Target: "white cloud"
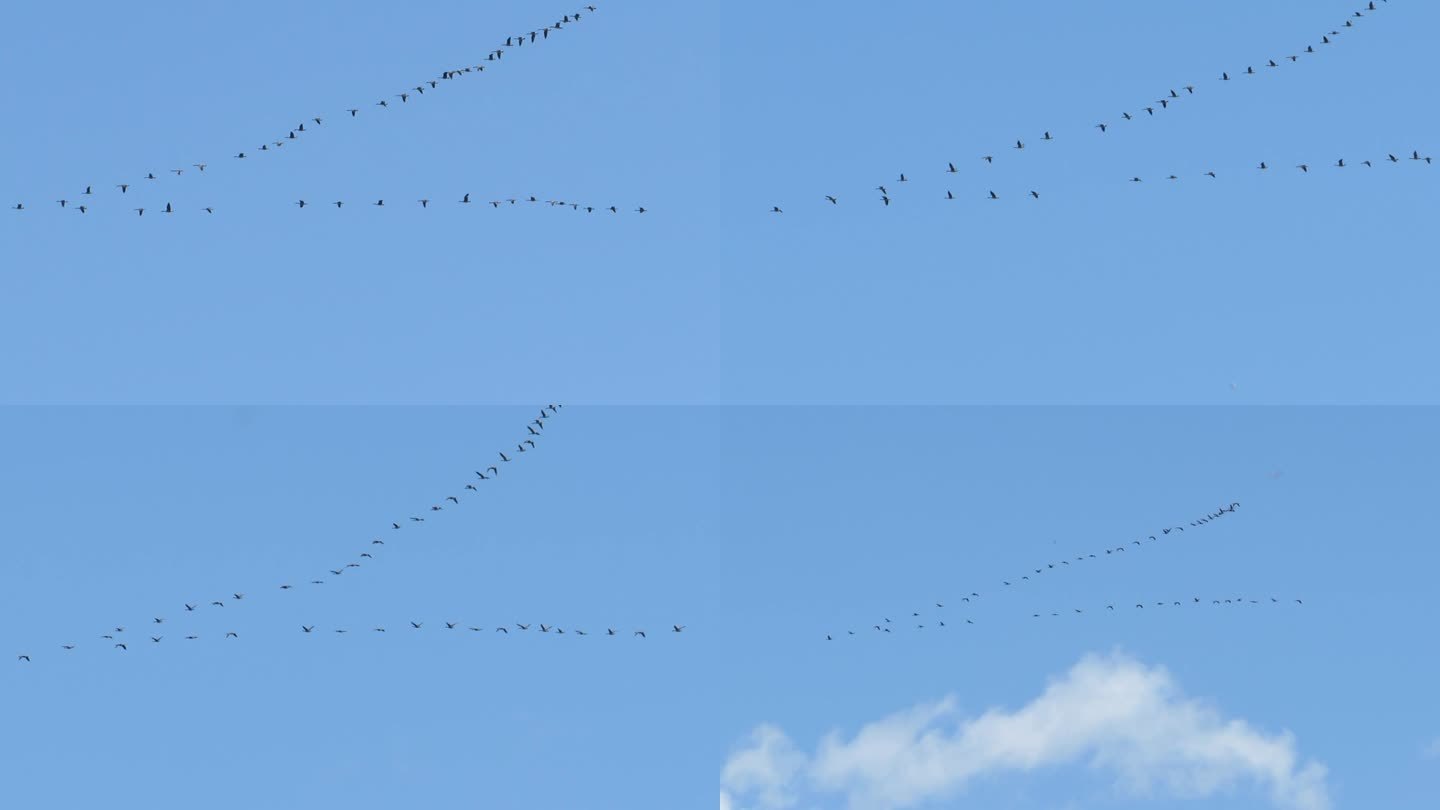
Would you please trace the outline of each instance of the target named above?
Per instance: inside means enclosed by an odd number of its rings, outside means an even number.
[[[795,804],[802,792],[842,797],[853,810],[907,807],[960,792],[977,776],[1075,763],[1113,774],[1120,787],[1141,795],[1162,792],[1181,797],[1202,798],[1249,785],[1264,789],[1275,806],[1284,810],[1327,810],[1330,806],[1324,765],[1300,761],[1291,734],[1266,735],[1239,719],[1227,719],[1202,702],[1184,697],[1164,668],[1150,668],[1123,656],[1086,656],[1032,702],[1012,712],[995,709],[971,719],[960,717],[953,697],[908,709],[864,726],[851,739],[834,733],[822,740],[812,756],[801,753],[781,730],[771,725],[755,729],[747,746],[736,751],[722,773],[722,810],[737,810],[743,800],[758,810],[782,810]]]
[[[771,810],[782,810],[794,804],[793,787],[807,759],[778,727],[762,725],[752,730],[747,746],[733,753],[722,771],[722,784],[737,794],[754,794],[761,807]],[[732,810],[732,797],[723,791],[721,797],[722,810]]]

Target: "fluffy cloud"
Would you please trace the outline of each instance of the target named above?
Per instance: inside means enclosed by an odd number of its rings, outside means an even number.
[[[978,776],[1074,763],[1111,773],[1121,788],[1140,794],[1160,792],[1198,799],[1249,785],[1266,791],[1275,806],[1284,810],[1329,810],[1325,768],[1316,762],[1301,762],[1290,733],[1267,735],[1239,719],[1227,719],[1211,707],[1183,695],[1164,668],[1150,668],[1123,656],[1087,656],[1027,705],[1011,712],[995,709],[974,718],[961,718],[953,698],[917,706],[864,726],[851,739],[835,733],[822,740],[813,754],[803,754],[778,727],[761,725],[732,756],[722,772],[722,810],[782,810],[796,804],[801,793],[842,797],[853,810],[907,807],[960,792]]]
[[[794,804],[793,786],[808,760],[779,728],[769,725],[762,725],[753,730],[747,743],[731,755],[722,772],[722,784],[735,793],[753,795],[763,808],[781,810]],[[722,791],[721,798],[721,810],[732,810],[732,798]]]

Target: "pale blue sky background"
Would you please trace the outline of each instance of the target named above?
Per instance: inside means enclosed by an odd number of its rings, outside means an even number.
[[[1440,166],[1297,172],[1290,165],[1439,147],[1429,84],[1440,8],[1418,2],[1391,2],[1317,57],[1226,85],[1218,73],[1294,53],[1344,21],[1354,1],[1056,4],[610,3],[545,47],[519,51],[500,68],[393,111],[368,106],[555,15],[545,4],[439,2],[416,6],[257,1],[242,10],[166,2],[137,8],[94,3],[8,7],[0,47],[7,162],[0,193],[39,208],[0,217],[5,256],[0,341],[11,347],[0,392],[7,400],[528,401],[552,396],[594,402],[1436,402],[1435,377],[1418,373],[1437,338],[1430,239]],[[647,205],[651,214],[611,218],[442,206],[296,210],[292,200],[457,199],[465,192]],[[150,206],[170,200],[190,212],[167,219],[104,210],[64,215],[51,200],[206,159],[206,175],[158,182]],[[267,160],[230,160],[314,114],[333,116],[352,105],[365,111]],[[1118,116],[1188,82],[1198,93],[1163,116],[1121,128]],[[887,211],[869,190],[903,172],[915,180]],[[1183,185],[1124,181],[1188,171]],[[1262,159],[1284,169],[1262,177],[1247,169]],[[1021,161],[1007,147],[1018,137],[1030,144]],[[943,205],[947,184],[966,199]]]
[[[1440,664],[1427,644],[1435,553],[1424,508],[1436,486],[1434,413],[1410,408],[933,408],[931,404],[1436,404],[1433,230],[1440,167],[1317,168],[1413,150],[1440,154],[1431,84],[1440,7],[1396,0],[1314,58],[1225,84],[1217,76],[1299,51],[1345,20],[1355,1],[1066,4],[610,3],[556,40],[397,110],[370,105],[572,9],[518,1],[412,5],[258,0],[243,9],[178,3],[12,5],[0,17],[2,174],[0,220],[0,499],[8,564],[0,567],[3,650],[34,654],[33,667],[0,666],[0,781],[19,805],[266,806],[713,807],[719,764],[748,729],[770,720],[805,742],[953,692],[971,710],[1024,703],[1083,653],[1119,649],[1172,670],[1186,689],[1267,730],[1292,729],[1300,752],[1328,764],[1342,806],[1419,807],[1440,788],[1420,753],[1440,732],[1430,689]],[[1245,506],[1194,545],[1158,549],[977,606],[970,636],[825,645],[822,634],[983,587],[1063,550],[1089,551],[1238,499]],[[482,497],[333,587],[276,591],[351,558],[388,525],[459,490],[498,447],[514,445],[537,404],[570,402],[541,449]],[[1119,615],[1113,623],[1032,624],[1035,610],[1227,591],[1302,595],[1304,611]],[[1081,770],[984,783],[966,796],[988,806],[1045,808],[1079,792],[1090,807],[1131,806]],[[650,640],[444,636],[445,619],[489,626],[531,619],[587,628],[690,626]],[[478,200],[531,194],[651,210],[620,216],[447,204],[469,191]],[[166,641],[119,658],[93,638],[118,622],[139,634],[155,614],[171,620]],[[193,617],[205,640],[177,650],[183,602],[244,589],[245,608]],[[423,618],[422,632],[303,637],[299,623],[400,626]],[[1161,116],[1124,125],[1117,118],[1189,82],[1198,92]],[[253,148],[317,114],[324,129],[260,161]],[[119,196],[109,186],[203,160],[210,168]],[[89,183],[98,192],[88,215],[58,209]],[[676,403],[869,405],[874,407],[657,407]],[[911,177],[887,209],[870,189]],[[132,216],[172,201],[181,214]],[[1246,791],[1225,806],[1265,806]]]
[[[34,654],[33,666],[0,665],[5,727],[0,757],[16,807],[74,807],[117,797],[149,806],[310,806],[713,807],[717,772],[731,746],[759,722],[776,722],[807,745],[831,728],[849,732],[881,715],[954,693],[968,712],[1024,703],[1084,653],[1119,649],[1173,671],[1185,690],[1271,733],[1290,728],[1300,754],[1328,764],[1338,806],[1424,807],[1439,785],[1421,750],[1440,730],[1433,690],[1440,668],[1429,637],[1436,552],[1427,513],[1440,443],[1433,412],[1422,409],[565,408],[539,451],[514,464],[484,497],[384,546],[384,558],[331,584],[284,595],[274,587],[347,559],[390,522],[456,490],[530,412],[521,408],[7,408],[0,501],[9,540],[0,586],[4,650]],[[987,781],[967,796],[979,805],[1045,809],[1070,796],[1096,808],[1195,806],[1117,799],[1104,779],[1067,767]],[[1030,565],[1124,541],[1233,500],[1243,507],[1189,542],[1143,550],[1005,595],[996,581]],[[1304,609],[1138,612],[1036,623],[1032,611],[1215,593],[1305,598]],[[827,644],[822,633],[943,600],[950,611],[972,589],[974,627]],[[687,632],[646,640],[445,634],[441,621],[527,621],[527,616],[587,628],[688,624]],[[169,638],[122,656],[94,638],[118,622],[137,634],[154,615],[165,616]],[[387,635],[303,636],[299,623],[390,626]],[[181,603],[239,590],[248,598],[187,620]],[[1241,790],[1225,806],[1264,808],[1263,794]],[[172,640],[191,626],[207,637],[187,648]],[[419,633],[396,632],[409,618],[427,622]],[[233,628],[239,642],[208,638]]]

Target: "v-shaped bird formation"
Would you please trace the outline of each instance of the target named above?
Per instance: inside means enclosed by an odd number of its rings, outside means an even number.
[[[256,159],[314,139],[315,134],[340,122],[360,121],[373,114],[392,113],[432,98],[464,78],[477,76],[502,64],[507,54],[515,55],[551,41],[597,10],[595,5],[587,5],[544,26],[508,35],[475,62],[450,65],[431,77],[411,84],[406,82],[400,89],[359,105],[307,116],[293,125],[279,129],[273,137],[254,146],[239,149],[227,160],[232,164]],[[60,195],[58,199],[65,200],[71,196],[78,198],[72,210],[83,213],[94,209],[95,189],[112,190],[119,196],[167,179],[199,178],[223,164],[215,159],[180,161],[174,167],[164,170],[151,169],[131,179],[111,184],[88,184],[83,191]],[[118,205],[120,209],[143,216],[145,210],[174,214],[173,206],[167,202],[164,207]],[[12,210],[26,210],[40,206],[13,203]],[[197,209],[213,213],[214,205]]]
[[[402,542],[409,533],[423,531],[428,522],[441,519],[444,512],[467,509],[481,493],[482,487],[510,469],[510,465],[538,450],[548,428],[564,405],[553,403],[542,408],[525,426],[524,436],[511,448],[496,450],[483,469],[475,470],[473,478],[423,509],[396,517],[382,533],[361,546],[354,556],[326,569],[324,573],[284,581],[265,590],[270,593],[277,589],[281,594],[300,588],[313,588],[339,582],[346,576],[355,577],[365,571],[382,568],[383,555],[388,543]],[[245,591],[235,590],[224,594],[213,594],[182,603],[172,615],[155,615],[139,624],[150,629],[150,633],[139,636],[126,636],[126,624],[109,625],[85,646],[98,646],[124,652],[137,645],[160,644],[166,640],[196,641],[206,638],[239,640],[239,632],[225,628],[225,622],[256,599]],[[568,631],[556,625],[536,624],[543,632],[584,636],[593,632],[572,625]],[[83,646],[78,641],[56,645],[66,653]],[[508,625],[491,623],[494,632],[509,633]],[[27,652],[19,654],[19,661],[30,663],[34,653]],[[409,629],[420,630],[424,623],[412,621]],[[315,632],[315,625],[302,625],[306,634]],[[446,629],[456,629],[461,622],[446,622]],[[330,628],[340,634],[350,633],[351,628]],[[672,625],[672,632],[680,633],[685,625]],[[480,626],[470,621],[464,627],[474,630]],[[633,631],[640,638],[646,637],[645,630]],[[532,625],[517,625],[522,632]]]
[[[1040,563],[1024,572],[998,581],[999,588],[1010,590],[1020,590],[1068,570],[1095,564],[1107,558],[1114,558],[1127,553],[1133,554],[1166,541],[1176,542],[1187,537],[1187,528],[1193,532],[1237,511],[1239,502],[1231,502],[1186,523],[1162,528],[1155,534],[1150,534],[1092,552],[1057,558]],[[974,625],[974,619],[964,613],[982,598],[981,591],[962,588],[957,594],[917,602],[917,608],[895,612],[867,625],[875,632],[891,633],[903,626],[907,629],[923,629],[928,626],[945,627],[947,618],[951,625]],[[826,639],[858,635],[853,627],[842,633],[831,632],[824,634]],[[905,624],[897,626],[890,616],[905,617]],[[1215,604],[1230,604],[1218,600]]]

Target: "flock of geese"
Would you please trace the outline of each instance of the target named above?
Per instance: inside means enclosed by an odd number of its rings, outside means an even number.
[[[563,16],[549,25],[508,35],[477,62],[449,66],[433,76],[359,107],[349,107],[332,113],[309,116],[255,147],[237,151],[230,161],[251,160],[299,143],[336,120],[357,120],[365,113],[403,109],[428,97],[433,97],[452,82],[480,75],[488,68],[502,63],[507,53],[513,53],[548,42],[552,36],[565,31],[596,10],[595,5],[586,5],[580,10]],[[160,172],[149,170],[140,175],[140,182],[129,181],[112,184],[120,195],[128,195],[130,191],[169,178],[180,178],[188,173],[191,177],[203,176],[215,161],[183,162],[180,167]],[[105,185],[90,184],[72,195],[61,195],[56,201],[59,209],[84,214],[97,209],[93,202],[97,187],[104,191]],[[147,212],[167,214],[178,213],[172,203],[167,202],[162,206],[129,206],[127,212],[142,216]],[[11,210],[24,211],[37,207],[23,202],[11,204]],[[198,207],[195,212],[214,213],[217,206]],[[595,211],[606,210],[610,207],[590,206]]]
[[[316,115],[285,130],[283,134],[251,150],[237,152],[233,159],[246,159],[296,143],[334,117],[356,119],[365,108],[384,109],[402,108],[440,90],[446,83],[480,73],[503,60],[505,53],[544,42],[597,9],[591,5],[541,28],[507,36],[477,63],[449,67],[435,76],[362,107],[348,108],[332,117]],[[1220,71],[1213,81],[1222,84],[1253,79],[1322,56],[1367,17],[1380,10],[1389,0],[1371,0],[1336,26],[1289,53],[1281,52],[1240,68]],[[1192,82],[1168,87],[1156,94],[1160,97],[1143,101],[1117,115],[1088,125],[1101,136],[1121,126],[1133,126],[1184,105],[1200,92],[1200,85]],[[1028,140],[1022,136],[1003,149],[976,156],[976,162],[986,167],[1004,162],[1004,155],[1019,156],[1062,139],[1071,140],[1074,134],[1048,130]],[[1034,188],[998,191],[993,188],[956,192],[953,187],[944,189],[940,200],[1041,200],[1042,193]],[[899,200],[912,178],[901,172],[897,177],[874,186],[869,196],[873,204],[888,207]],[[294,200],[296,208],[327,207],[337,210],[387,207],[385,198],[360,201],[330,200]],[[1400,154],[1389,154],[1384,158],[1295,164],[1296,170],[1308,174],[1313,167],[1374,167],[1383,162],[1401,163]],[[547,198],[546,206],[590,213],[621,214],[622,208],[615,204],[600,205]],[[482,200],[465,193],[456,201],[460,204],[478,203],[496,209],[541,200],[533,195]],[[64,197],[54,200],[59,209],[85,214],[91,210],[92,186],[88,186],[73,199]],[[141,217],[147,212],[169,215],[178,212],[168,201],[162,206],[134,206],[127,211]],[[208,163],[198,162],[168,172],[178,178],[190,170],[192,175],[204,173]],[[813,204],[839,206],[842,198],[835,194],[817,195]],[[443,201],[438,197],[398,203],[426,209]],[[1411,148],[1409,160],[1430,166],[1432,157]],[[963,172],[954,161],[946,163],[945,175],[952,177]],[[198,207],[189,213],[214,214],[216,206]],[[768,208],[772,215],[784,214],[785,207],[776,203]],[[155,181],[166,175],[147,171],[143,181]],[[1211,169],[1200,176],[1217,179],[1221,173]],[[14,211],[30,210],[23,201],[12,205]],[[623,209],[644,214],[648,209],[642,205]],[[132,187],[131,183],[116,184],[122,195]],[[1127,180],[1141,184],[1146,178],[1136,175]],[[1257,169],[1267,171],[1270,165],[1261,160]],[[1164,180],[1180,180],[1179,174],[1168,174]]]
[[[1358,22],[1380,9],[1389,0],[1379,0],[1379,5],[1373,1],[1356,10],[1342,23],[1292,53],[1277,56],[1234,70],[1223,70],[1212,80],[1223,85],[1228,82],[1251,80],[1277,69],[1318,57],[1340,41],[1344,34],[1356,28]],[[1187,103],[1201,90],[1197,83],[1184,83],[1160,90],[1157,98],[1120,112],[1117,117],[1101,120],[1089,126],[1096,134],[1104,135],[1121,126],[1134,126]],[[1083,130],[1068,132],[1046,130],[1034,137],[1019,137],[1004,148],[975,156],[971,161],[947,162],[944,175],[952,178],[969,171],[961,167],[977,165],[983,168],[1003,164],[1007,155],[1019,157],[1062,140],[1074,142]],[[1041,191],[1034,189],[997,190],[983,186],[977,190],[955,192],[953,186],[926,198],[947,201],[970,199],[995,201],[1008,200],[1034,201],[1042,198]],[[875,185],[867,195],[871,204],[888,207],[900,201],[902,193],[915,178],[901,171],[898,176]],[[837,194],[816,195],[811,204],[822,206],[839,206],[843,198]],[[1374,158],[1355,162],[1338,161],[1332,166],[1374,166],[1382,161]],[[1416,150],[1411,151],[1411,160],[1431,165],[1431,157]],[[784,214],[785,206],[773,203],[768,210],[771,215]],[[1306,172],[1323,164],[1300,163],[1296,169]],[[1218,171],[1209,171],[1201,175],[1213,179],[1218,178]],[[1399,162],[1400,158],[1392,154],[1383,159],[1389,162]],[[1130,182],[1142,182],[1143,178],[1132,175]],[[1263,170],[1269,167],[1262,161],[1258,167]],[[1168,179],[1179,180],[1179,175],[1170,175]]]
[[[512,463],[537,450],[547,427],[564,405],[553,403],[543,407],[525,427],[524,437],[511,449],[497,451],[493,462],[473,473],[475,477],[450,494],[415,514],[396,516],[383,535],[374,537],[351,558],[326,569],[327,574],[280,583],[276,588],[284,593],[303,586],[312,588],[340,580],[342,576],[379,563],[381,553],[389,539],[404,538],[394,532],[417,530],[444,511],[463,508],[462,497],[473,498],[480,495],[484,482],[496,479]],[[232,616],[234,609],[253,601],[244,591],[235,591],[227,595],[181,603],[187,626],[177,637],[184,641],[196,641],[202,638],[201,632],[192,628],[196,620],[212,622],[212,629],[205,636],[228,640],[240,638],[238,631],[213,629],[213,619]],[[528,632],[532,627],[539,633],[582,637],[587,635],[626,636],[634,638],[648,638],[645,628],[619,632],[610,626],[594,632],[572,626],[569,630],[551,623],[527,623],[480,625],[445,620],[445,629],[479,632],[489,627],[495,633]],[[177,623],[164,616],[154,616],[145,625],[149,633],[126,636],[126,625],[115,625],[98,635],[98,641],[116,651],[127,652],[135,646],[159,645],[172,635],[166,632]],[[416,632],[424,627],[424,622],[412,620],[399,626]],[[315,625],[301,624],[296,631],[309,635],[318,631]],[[59,649],[68,653],[80,647],[75,641],[59,644]],[[336,627],[329,631],[342,636],[351,632],[350,628]],[[17,655],[18,662],[32,662],[31,652]],[[685,625],[671,624],[670,633],[681,633]],[[388,632],[384,626],[369,629],[373,633]]]
[[[1048,579],[1059,573],[1085,564],[1140,551],[1154,544],[1182,539],[1187,531],[1204,527],[1236,511],[1241,505],[1237,502],[1231,502],[1185,524],[1161,528],[1159,532],[1091,552],[1045,561],[1017,576],[999,580],[999,588],[1024,588],[1026,583],[1038,581],[1042,576]],[[913,629],[920,630],[929,626],[946,627],[945,617],[950,615],[952,623],[974,625],[974,619],[945,612],[946,604],[961,607],[972,605],[982,598],[980,591],[961,591],[960,596],[931,600],[933,608],[900,612],[892,615],[906,616],[916,624]],[[1268,603],[1236,597],[1211,600],[1212,605],[1239,604],[1279,604],[1279,599],[1271,597]],[[889,616],[884,616],[869,626],[876,632],[889,633],[900,627]],[[1052,616],[1083,614],[1083,608],[1072,608],[1072,614],[1051,613]],[[832,641],[841,635],[832,631],[823,635],[827,641]],[[1178,607],[1182,602],[1173,600],[1169,602],[1157,602],[1156,607],[1173,604]],[[842,633],[846,636],[858,635],[853,628]],[[1194,604],[1201,604],[1199,597],[1192,597]],[[1137,603],[1135,608],[1143,608],[1145,603]],[[1107,609],[1114,610],[1114,605],[1106,605]],[[1040,617],[1042,613],[1034,613],[1034,617]],[[1297,598],[1294,603],[1304,604]]]

